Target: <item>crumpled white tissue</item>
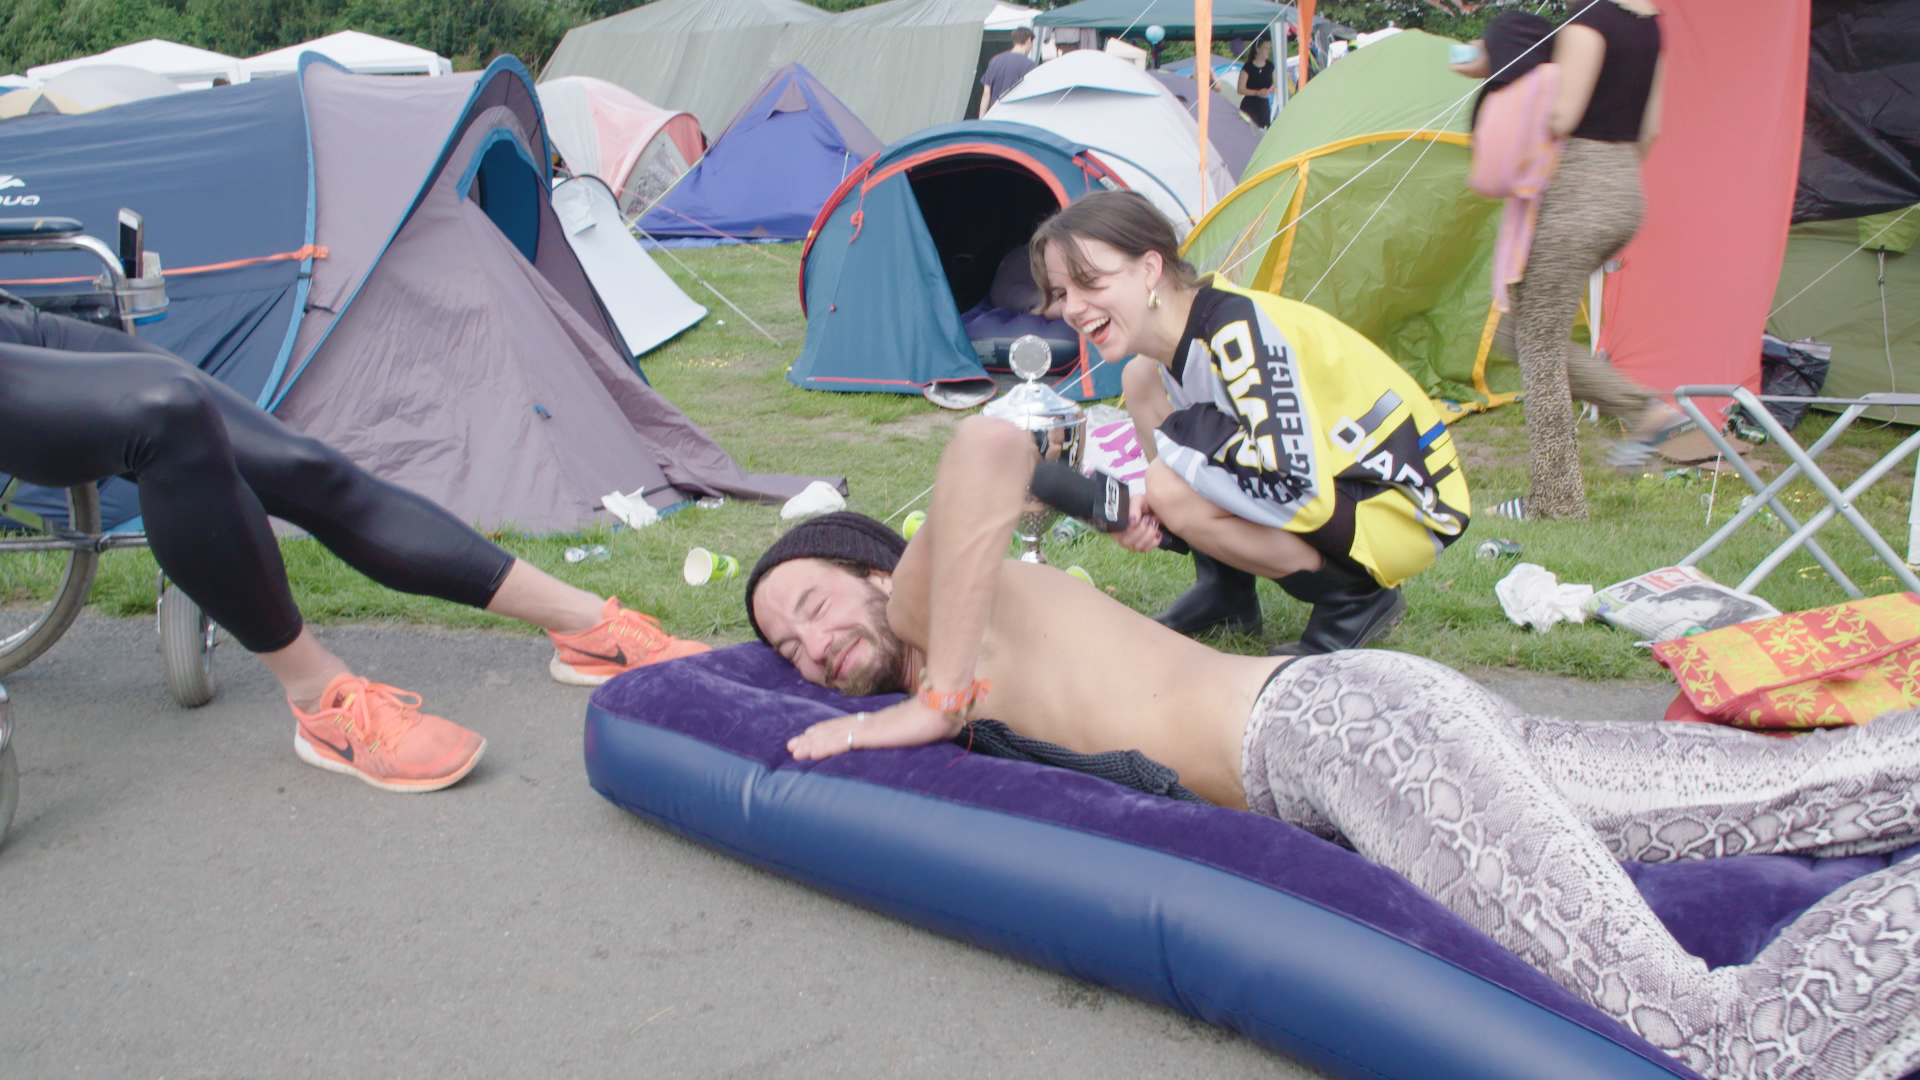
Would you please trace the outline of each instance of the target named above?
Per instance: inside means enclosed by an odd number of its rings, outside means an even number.
[[[814,481],[784,504],[781,511],[781,518],[788,520],[845,510],[847,503],[834,486],[824,481]]]
[[[1495,585],[1495,592],[1506,615],[1517,625],[1530,626],[1543,633],[1562,621],[1581,623],[1586,619],[1584,604],[1594,591],[1591,585],[1560,583],[1555,574],[1536,564],[1522,562]]]
[[[602,496],[601,503],[613,516],[633,529],[641,529],[656,523],[660,520],[659,512],[641,498],[645,491],[644,487],[630,494],[623,494],[617,491]]]

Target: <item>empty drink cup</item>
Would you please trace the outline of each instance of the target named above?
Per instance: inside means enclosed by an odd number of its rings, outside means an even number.
[[[738,576],[739,562],[732,556],[717,554],[697,546],[690,550],[683,564],[683,577],[689,585],[700,586],[715,580],[729,579]]]

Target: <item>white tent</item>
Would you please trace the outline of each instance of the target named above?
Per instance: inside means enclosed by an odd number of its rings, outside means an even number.
[[[247,77],[238,58],[161,39],[151,39],[119,47],[97,54],[30,68],[25,74],[37,84],[78,67],[103,64],[122,65],[144,69],[166,77],[183,89],[200,89],[213,85],[216,80],[232,83],[245,82]]]
[[[984,119],[1011,121],[1041,128],[1091,147],[1132,188],[1141,192],[1166,214],[1180,234],[1236,186],[1218,151],[1209,145],[1204,186],[1200,174],[1197,124],[1181,102],[1157,79],[1120,58],[1095,50],[1075,50],[1037,67],[990,109]]]
[[[636,357],[652,350],[707,316],[708,310],[688,297],[655,263],[625,227],[611,189],[597,177],[585,176],[562,182],[552,190],[552,204],[570,244],[629,349]]]
[[[451,61],[426,49],[354,30],[345,30],[303,43],[265,53],[240,62],[249,77],[289,74],[297,70],[300,54],[307,52],[320,53],[356,74],[441,76],[453,73]]]
[[[1036,10],[1032,8],[996,0],[993,10],[987,15],[982,28],[988,32],[998,31],[1010,31],[1017,28],[1032,29]]]
[[[78,67],[50,78],[39,89],[56,94],[89,111],[153,97],[179,93],[182,89],[171,80],[154,72],[125,65],[100,64]]]

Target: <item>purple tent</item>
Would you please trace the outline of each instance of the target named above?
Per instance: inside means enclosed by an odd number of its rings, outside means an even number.
[[[823,204],[845,177],[883,146],[865,125],[799,63],[773,71],[700,160],[640,221],[640,229],[657,238],[746,238],[803,240]]]

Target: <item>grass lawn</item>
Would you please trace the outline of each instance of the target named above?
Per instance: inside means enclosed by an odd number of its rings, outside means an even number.
[[[1408,586],[1408,617],[1383,644],[1455,665],[1495,665],[1595,679],[1657,677],[1659,670],[1628,633],[1601,625],[1561,626],[1544,635],[1513,626],[1502,614],[1492,586],[1515,560],[1478,561],[1472,550],[1483,539],[1506,536],[1565,581],[1601,586],[1679,560],[1736,511],[1745,489],[1736,476],[1668,481],[1657,466],[1647,475],[1620,476],[1601,463],[1610,430],[1583,424],[1592,519],[1584,522],[1514,523],[1486,515],[1483,509],[1525,492],[1525,431],[1518,406],[1462,420],[1455,426],[1478,514],[1466,536]],[[798,245],[678,251],[658,260],[712,315],[643,361],[652,384],[715,437],[749,471],[846,476],[853,508],[882,518],[923,503],[940,451],[958,417],[912,396],[806,392],[788,385],[783,375],[805,336],[796,291]],[[611,561],[569,566],[561,552],[582,538],[503,535],[504,546],[559,577],[657,615],[670,632],[723,644],[750,639],[740,578],[691,589],[678,576],[682,558],[693,545],[737,556],[745,568],[784,529],[776,507],[730,502],[715,510],[687,509],[642,532],[596,528],[584,537],[612,549]],[[534,632],[519,624],[436,601],[390,593],[358,576],[310,540],[283,544],[295,594],[311,621],[394,620],[434,626]],[[1162,552],[1138,557],[1097,536],[1048,549],[1055,565],[1084,565],[1098,585],[1140,611],[1157,611],[1192,581],[1189,559]],[[152,610],[155,572],[144,551],[106,555],[92,598],[97,610],[128,616]],[[1839,602],[1845,594],[1800,554],[1757,590],[1783,612]],[[1715,579],[1735,584],[1785,533],[1777,523],[1758,521],[1703,565]],[[1298,635],[1307,611],[1270,584],[1260,587],[1268,621],[1263,638],[1219,638],[1219,648],[1251,653]],[[1910,481],[1898,469],[1857,504],[1898,550],[1904,547]],[[1908,432],[1862,423],[1823,459],[1836,478],[1851,478]],[[1841,524],[1821,534],[1827,550],[1871,593],[1894,591],[1898,586],[1850,529]],[[776,345],[709,291],[696,276],[718,288],[775,338]],[[1814,413],[1797,434],[1808,443],[1831,419]],[[1801,484],[1788,498],[1811,508],[1810,489]],[[1778,463],[1783,455],[1763,447],[1757,459]]]

